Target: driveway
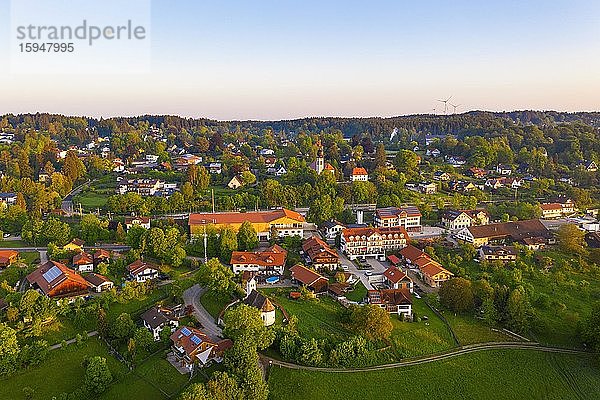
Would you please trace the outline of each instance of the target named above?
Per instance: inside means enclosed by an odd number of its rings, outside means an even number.
[[[368,277],[364,273],[369,270],[359,270],[353,262],[349,260],[344,253],[340,251],[338,252],[339,256],[341,265],[348,266],[348,272],[353,274],[360,279],[364,286],[369,290],[374,290],[373,285],[369,281]]]
[[[193,313],[196,318],[203,328],[203,332],[213,339],[217,339],[222,338],[222,330],[216,323],[213,317],[205,309],[200,302],[200,297],[204,294],[207,289],[196,284],[183,292],[183,298],[185,306],[191,305],[193,308]]]

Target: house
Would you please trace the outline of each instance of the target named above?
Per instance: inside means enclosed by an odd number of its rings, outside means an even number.
[[[83,276],[85,280],[89,283],[90,289],[98,293],[112,289],[114,287],[114,283],[104,276],[96,273],[91,272]]]
[[[256,272],[269,275],[274,274],[282,275],[283,274],[287,256],[287,251],[278,245],[275,244],[262,251],[255,252],[237,251],[233,251],[231,256],[230,263],[235,274],[246,271]]]
[[[336,237],[341,234],[344,228],[345,230],[345,225],[335,220],[330,220],[332,221],[327,221],[322,224],[322,231],[324,236],[326,240],[335,240]]]
[[[504,187],[503,180],[500,178],[492,178],[486,180],[484,186],[490,189],[495,190]]]
[[[123,161],[119,158],[116,158],[112,160],[113,165],[113,169],[112,167],[113,172],[115,172],[120,173],[125,171],[125,165]]]
[[[551,244],[555,242],[552,234],[539,219],[501,223],[469,227],[461,229],[455,236],[460,240],[472,244],[478,248],[484,245],[492,243],[517,242],[524,244],[534,250],[544,246],[546,244]]]
[[[29,274],[26,279],[32,288],[51,298],[68,298],[87,295],[89,292],[89,283],[80,275],[60,262],[52,261],[48,261]]]
[[[524,182],[523,179],[516,177],[511,178],[505,177],[500,177],[499,180],[500,184],[504,187],[515,189],[522,187]]]
[[[350,290],[352,286],[348,283],[338,282],[333,282],[335,283],[330,283],[328,287],[328,291],[329,295],[336,299],[341,300],[345,298],[345,294]]]
[[[19,254],[17,251],[13,250],[0,250],[0,268],[3,268],[7,267],[13,263],[18,259]]]
[[[10,192],[10,193],[5,192],[1,192],[0,195],[0,204],[2,204],[6,206],[8,206],[16,204],[17,198],[17,194],[15,193]]]
[[[317,156],[314,162],[310,164],[310,168],[314,170],[317,174],[321,174],[323,172],[335,172],[335,170],[329,163],[325,163],[323,147],[320,140],[317,143]]]
[[[83,247],[85,243],[82,239],[74,238],[73,240],[64,246],[63,245],[63,249],[64,251],[73,252],[84,252]]]
[[[94,262],[93,257],[89,254],[85,252],[81,252],[73,256],[72,265],[73,269],[79,272],[92,272],[94,268]]]
[[[427,149],[426,152],[426,156],[430,156],[436,158],[440,156],[441,154],[440,150],[436,148],[432,149]]]
[[[323,240],[316,236],[313,236],[305,241],[302,246],[303,251],[306,256],[313,267],[318,270],[326,269],[330,271],[337,269],[340,265],[339,257],[337,251],[329,247]]]
[[[449,271],[444,268],[437,262],[432,260],[428,261],[423,260],[422,265],[419,265],[419,272],[425,283],[432,287],[437,288],[444,282],[452,278],[454,275]],[[417,265],[421,262],[417,261]]]
[[[387,251],[392,251],[402,249],[407,245],[409,238],[408,233],[404,227],[398,226],[394,227],[369,227],[347,228],[342,231],[340,247],[350,260],[354,260],[357,258],[373,257],[383,261]]]
[[[419,191],[423,194],[435,194],[437,191],[437,186],[435,183],[429,182],[421,182],[423,183],[419,183],[417,187]]]
[[[368,174],[365,168],[361,167],[354,167],[352,171],[350,178],[351,182],[360,181],[368,181]]]
[[[496,261],[496,260],[504,262],[515,261],[517,258],[517,249],[513,246],[482,246],[479,250],[479,254],[480,260],[491,261]]]
[[[159,272],[159,268],[155,265],[141,260],[137,260],[127,266],[128,275],[130,280],[133,280],[139,282],[144,282],[158,278]]]
[[[451,178],[450,174],[446,172],[442,171],[435,171],[433,175],[433,179],[437,181],[449,181]]]
[[[248,212],[198,213],[190,214],[188,223],[192,239],[196,239],[202,237],[205,227],[212,226],[218,230],[226,226],[232,227],[236,232],[244,221],[249,221],[256,231],[259,240],[269,240],[273,234],[277,237],[296,236],[303,236],[304,228],[303,230],[304,217],[297,212],[281,208],[277,210]]]
[[[261,149],[259,153],[259,155],[264,156],[271,156],[275,154],[274,150],[270,149]]]
[[[224,351],[232,347],[233,342],[228,339],[217,341],[212,339],[202,331],[196,328],[183,326],[172,333],[170,337],[173,343],[172,348],[172,355],[176,363],[187,371],[191,372],[197,367],[203,367],[211,364],[215,362],[219,364],[222,360]]]
[[[275,308],[269,299],[261,293],[255,289],[251,289],[243,300],[243,303],[247,305],[258,309],[261,313],[261,318],[263,322],[264,326],[270,326],[274,324],[276,316],[275,313]]]
[[[172,309],[158,305],[156,305],[143,313],[141,317],[143,324],[152,334],[155,341],[160,341],[160,335],[163,329],[168,328],[170,332],[178,328],[179,324],[179,321],[176,314]]]
[[[581,162],[580,163],[579,165],[583,166],[584,169],[588,172],[596,172],[598,169],[596,162],[589,160],[585,160]]]
[[[441,224],[447,229],[453,231],[475,225],[485,225],[489,223],[489,215],[483,210],[445,210],[441,216]]]
[[[93,255],[93,259],[95,267],[96,266],[100,263],[104,263],[108,264],[110,261],[111,255],[110,257],[110,252],[104,249],[98,249]]]
[[[221,174],[222,172],[222,163],[220,162],[212,162],[208,164],[208,169],[211,174]]]
[[[542,218],[552,219],[553,218],[558,218],[569,215],[574,213],[577,209],[572,199],[560,199],[555,202],[551,203],[543,203],[539,205],[542,211]]]
[[[472,167],[467,170],[466,175],[475,178],[482,178],[486,176],[487,175],[487,171],[481,168],[476,167]]]
[[[508,176],[512,174],[512,167],[508,165],[504,164],[498,164],[496,168],[496,173],[500,174],[501,175]]]
[[[446,156],[446,162],[452,166],[456,168],[460,167],[466,164],[466,160],[464,157],[460,156]]]
[[[237,189],[243,186],[244,184],[243,178],[239,175],[234,175],[236,176],[233,176],[227,185],[228,188],[233,189]]]
[[[418,208],[413,206],[400,207],[402,208],[395,207],[377,208],[374,217],[374,223],[376,227],[403,227],[410,232],[421,232],[422,228],[421,223],[421,217],[422,215]]]
[[[133,226],[140,226],[146,229],[150,229],[151,225],[151,222],[150,217],[134,216],[130,217],[126,217],[125,219],[125,223],[126,229],[128,231]]]
[[[411,293],[406,287],[401,289],[391,289],[369,290],[367,294],[369,304],[373,304],[385,309],[388,313],[395,314],[399,316],[410,317],[412,316],[412,300]]]
[[[314,271],[299,264],[297,264],[289,269],[291,273],[292,281],[299,285],[303,285],[312,292],[316,295],[326,293],[328,289],[328,279]]]
[[[445,282],[453,277],[452,273],[443,268],[441,264],[431,259],[428,254],[412,245],[409,245],[400,251],[399,255],[404,259],[407,264],[414,268],[418,268],[420,275],[425,282],[427,284],[432,287],[439,287],[441,283]]]
[[[400,289],[404,288],[408,289],[412,294],[413,290],[413,282],[411,278],[404,272],[400,269],[394,266],[393,266],[386,269],[383,274],[384,278],[384,282],[392,289]]]
[[[477,189],[477,187],[474,183],[470,182],[458,181],[452,181],[448,183],[448,190],[451,191],[455,192],[468,193],[472,191]]]

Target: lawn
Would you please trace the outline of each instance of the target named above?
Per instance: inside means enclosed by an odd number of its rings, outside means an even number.
[[[493,331],[490,327],[486,325],[481,321],[472,316],[466,315],[455,314],[449,311],[442,311],[442,313],[450,325],[455,334],[462,345],[473,344],[487,342],[495,342],[512,341],[519,340],[497,331]]]
[[[93,192],[84,190],[73,198],[73,202],[74,208],[78,208],[80,203],[83,209],[88,210],[94,210],[97,208],[102,208],[106,205],[108,198],[110,195],[106,193]]]
[[[352,291],[351,291],[346,294],[346,298],[351,301],[358,302],[360,302],[364,300],[367,294],[367,290],[363,283],[360,280],[354,287]]]
[[[455,346],[452,336],[445,324],[425,303],[423,299],[419,299],[413,298],[413,313],[422,321],[418,322],[403,322],[395,315],[391,315],[392,323],[394,327],[390,339],[394,347],[398,358],[403,358],[412,357],[436,353],[451,349]],[[427,320],[423,319],[427,316]]]
[[[531,399],[600,399],[600,371],[590,358],[570,355],[547,354],[530,350],[495,350],[468,354],[445,360],[414,366],[378,371],[354,373],[335,373],[293,370],[273,366],[269,373],[270,400],[283,400],[295,397],[302,392],[302,398],[316,400],[362,400],[367,398],[374,400],[409,398],[414,399],[492,399],[496,400]]]
[[[205,309],[216,319],[225,306],[231,302],[230,298],[219,296],[209,290],[203,294],[200,299],[200,302]]]
[[[0,240],[0,248],[12,248],[29,247],[29,245],[23,241],[19,240]]]
[[[131,300],[125,303],[113,303],[109,306],[108,315],[111,318],[116,318],[122,313],[129,313],[134,319],[153,305],[164,299],[168,296],[164,286],[154,290],[143,298],[139,299]]]
[[[173,395],[179,393],[183,386],[186,385],[189,379],[189,375],[181,375],[166,359],[166,351],[160,351],[153,355],[136,368],[135,374],[142,377],[147,381],[158,385],[162,391]]]
[[[90,338],[80,346],[70,345],[64,350],[55,350],[51,351],[49,358],[40,365],[20,372],[0,380],[0,399],[23,399],[22,389],[27,386],[35,390],[34,399],[39,400],[50,399],[64,392],[71,392],[81,387],[85,372],[81,365],[85,358],[98,355],[106,358],[110,369],[115,379],[122,377],[126,373],[126,368],[108,353],[106,348],[98,338]]]
[[[286,310],[289,315],[295,315],[298,319],[298,330],[303,337],[320,339],[325,338],[332,339],[334,342],[343,341],[353,334],[343,326],[340,319],[340,313],[344,307],[330,297],[324,296],[318,299],[308,300],[291,300],[288,296],[290,289],[263,289],[262,291]]]

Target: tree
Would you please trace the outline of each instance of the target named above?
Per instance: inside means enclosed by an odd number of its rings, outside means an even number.
[[[565,252],[576,253],[581,253],[586,245],[585,238],[585,231],[580,230],[576,225],[572,224],[564,224],[559,227],[558,233],[558,237],[560,246]]]
[[[387,158],[384,144],[383,143],[379,143],[376,147],[375,155],[374,160],[375,168],[385,168],[386,166]]]
[[[353,307],[350,316],[351,325],[356,332],[372,340],[380,340],[387,339],[390,335],[393,328],[388,312],[376,305],[369,304],[369,305]]]
[[[86,363],[85,382],[87,389],[96,394],[102,393],[107,389],[113,378],[105,358],[99,356],[95,356],[88,359]]]
[[[127,237],[127,235],[125,231],[121,222],[119,222],[117,226],[115,234],[115,238],[118,243],[124,243]]]
[[[264,326],[261,316],[260,310],[255,307],[252,307],[245,304],[242,304],[232,309],[228,309],[223,316],[223,322],[225,327],[223,332],[225,336],[229,337],[235,341],[241,337],[251,338],[258,349],[263,349],[269,346],[272,342],[274,338],[271,330]]]
[[[394,161],[394,165],[398,171],[408,174],[414,174],[417,170],[419,162],[418,161],[418,155],[412,151],[408,150],[400,150],[396,155]]]
[[[508,299],[507,310],[507,323],[509,328],[517,332],[522,332],[528,328],[530,315],[530,305],[526,294],[523,288],[520,287],[512,291]]]
[[[67,153],[62,169],[62,173],[69,178],[71,182],[75,182],[81,178],[86,174],[86,169],[83,163],[77,156],[76,152],[70,149]]]
[[[591,349],[600,354],[600,302],[595,302],[597,303],[593,304],[591,313],[583,325],[582,334],[583,338],[587,343]]]
[[[456,312],[465,312],[471,310],[474,305],[474,298],[472,284],[470,280],[463,278],[454,278],[442,283],[440,287],[439,294],[440,300],[443,305]]]
[[[122,313],[117,318],[112,325],[111,330],[112,336],[116,337],[115,338],[123,340],[131,337],[136,328],[136,326],[131,317],[128,313]]]
[[[4,323],[0,323],[0,375],[4,375],[12,372],[16,369],[18,354],[19,356],[20,348],[17,339],[16,331]]]
[[[101,239],[108,237],[108,221],[102,221],[94,214],[87,214],[82,217],[80,224],[80,232],[81,238],[88,244],[93,245]]]
[[[299,361],[305,365],[316,366],[320,365],[323,362],[324,356],[323,352],[315,338],[311,338],[303,342],[304,343],[300,346],[299,355]]]
[[[216,258],[208,259],[208,262],[200,266],[199,271],[199,275],[200,281],[206,285],[213,292],[220,296],[230,296],[237,287],[237,285],[233,280],[234,275],[232,270],[224,265]]]
[[[486,298],[482,304],[481,310],[483,319],[487,325],[491,326],[495,326],[498,320],[498,313],[495,306],[493,298]]]
[[[143,241],[142,240],[147,230],[143,227],[139,225],[132,225],[127,232],[126,243],[131,247],[135,249],[141,249]]]
[[[227,263],[230,261],[232,252],[237,250],[238,248],[237,236],[235,232],[232,227],[227,226],[222,228],[220,232],[220,245],[219,243],[220,258],[222,261]]]
[[[257,233],[252,224],[248,221],[244,221],[240,227],[238,231],[237,236],[238,250],[243,251],[251,251],[255,249],[258,245],[259,241],[258,240]]]

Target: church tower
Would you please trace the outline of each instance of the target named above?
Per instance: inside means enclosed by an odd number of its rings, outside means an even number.
[[[315,170],[317,174],[321,174],[325,167],[324,152],[323,147],[320,140],[319,140],[317,144],[318,145],[317,156],[315,166]]]

